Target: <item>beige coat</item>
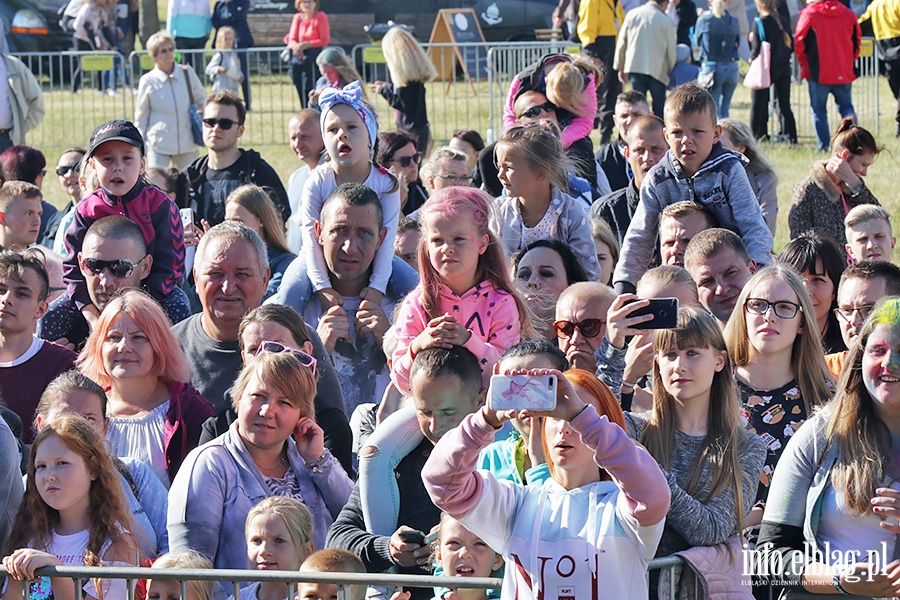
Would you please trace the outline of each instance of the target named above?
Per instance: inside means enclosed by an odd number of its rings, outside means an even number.
[[[13,117],[13,124],[10,137],[14,145],[21,145],[25,143],[25,134],[39,125],[45,115],[44,100],[41,88],[35,77],[25,64],[13,56],[6,55],[2,57],[5,61],[8,75],[9,96]]]
[[[648,75],[667,85],[669,80],[669,74],[676,62],[676,25],[653,0],[628,12],[619,34],[615,50],[614,63],[615,71],[623,71],[628,74],[635,73]]]

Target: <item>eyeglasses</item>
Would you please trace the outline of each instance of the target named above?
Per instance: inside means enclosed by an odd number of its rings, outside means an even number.
[[[472,177],[465,175],[464,176],[448,174],[437,174],[433,176],[448,182],[454,181],[459,182],[464,182],[469,183],[472,179]]]
[[[95,275],[101,275],[104,270],[108,270],[113,277],[118,278],[125,278],[131,276],[135,267],[135,263],[128,259],[110,260],[105,260],[94,258],[85,258],[81,260],[83,268],[89,271]]]
[[[793,319],[802,308],[799,304],[788,301],[781,301],[771,302],[765,299],[753,298],[747,298],[744,304],[746,312],[753,314],[762,316],[766,314],[771,306],[777,317],[785,319]]]
[[[278,354],[279,353],[289,352],[298,358],[302,366],[310,369],[315,376],[317,372],[317,360],[312,356],[298,349],[273,341],[263,341],[257,349],[257,353],[262,352],[266,352]]]
[[[238,122],[228,118],[204,118],[202,121],[205,126],[212,129],[217,126],[223,130],[230,130]]]
[[[853,307],[839,307],[834,310],[835,315],[847,322],[850,322],[857,313],[862,320],[866,320],[874,309],[874,305],[865,305],[867,306]]]
[[[586,338],[593,338],[600,334],[602,329],[605,325],[605,321],[601,319],[589,318],[576,323],[564,320],[557,321],[552,324],[558,338],[567,339],[572,337],[576,329]]]
[[[157,50],[157,54],[159,54],[174,53],[175,49],[174,47],[162,47],[164,48],[160,48]]]
[[[391,162],[395,162],[400,164],[402,168],[409,167],[411,163],[419,164],[422,157],[421,153],[417,153],[410,156],[397,157],[393,158]]]
[[[80,173],[80,163],[76,163],[71,165],[61,165],[56,167],[55,171],[58,176],[65,177],[70,171],[74,171],[76,173]]]
[[[526,110],[520,114],[520,118],[527,118],[531,119],[536,118],[540,116],[542,112],[548,112],[546,113],[554,112],[556,107],[550,102],[546,102],[540,105],[534,106]]]

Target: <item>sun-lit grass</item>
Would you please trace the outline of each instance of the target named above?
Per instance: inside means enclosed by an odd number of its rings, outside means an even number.
[[[107,97],[87,86],[75,96],[66,90],[46,93],[47,113],[43,124],[28,137],[28,142],[44,150],[52,167],[61,150],[72,145],[87,145],[92,128],[109,118],[132,118],[134,97],[130,95]],[[300,165],[287,144],[287,122],[299,105],[295,90],[286,77],[276,75],[256,76],[253,89],[253,110],[248,116],[246,131],[241,146],[259,150],[286,182],[291,172]],[[486,82],[474,83],[429,83],[428,96],[435,146],[445,143],[454,129],[468,127],[479,129],[484,135],[488,120],[489,93]],[[892,213],[900,210],[900,197],[893,188],[897,158],[900,154],[900,142],[893,137],[896,102],[891,96],[885,80],[881,78],[879,90],[881,133],[877,137],[886,149],[871,168],[866,181],[876,196]],[[780,209],[776,239],[776,249],[788,241],[787,217],[793,186],[807,175],[812,161],[825,157],[815,150],[812,138],[805,138],[797,148],[790,148],[786,144],[766,143],[763,148],[777,166],[780,176],[778,191]],[[732,104],[731,116],[745,121],[749,119],[749,91],[739,85]],[[380,124],[384,128],[393,128],[393,115],[386,102],[370,93],[370,99],[378,110]],[[65,200],[54,178],[48,178],[44,190],[48,201],[60,206]],[[497,85],[492,96],[498,112],[503,94]],[[876,123],[863,121],[862,125],[874,131]],[[803,129],[811,132],[811,124],[804,124]],[[809,119],[807,111],[800,119]],[[838,125],[835,117],[831,126]],[[594,131],[595,147],[598,140]]]

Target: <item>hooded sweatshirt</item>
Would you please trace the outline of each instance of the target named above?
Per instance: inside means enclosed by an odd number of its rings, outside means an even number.
[[[860,53],[861,29],[854,13],[838,0],[821,0],[808,5],[800,12],[795,35],[795,50],[798,62],[801,68],[801,78],[812,80],[823,85],[840,85],[852,83],[856,78],[854,64]]]
[[[650,170],[643,181],[640,193],[641,198],[627,232],[613,278],[613,282],[626,282],[634,285],[647,268],[652,258],[657,238],[660,215],[665,207],[680,201],[694,201],[706,207],[715,218],[719,227],[730,229],[741,237],[751,258],[761,265],[770,264],[773,238],[762,215],[759,202],[748,180],[741,155],[725,149],[721,142],[716,142],[706,160],[692,177],[687,176],[671,151],[667,151],[662,160]]]
[[[457,295],[448,286],[441,284],[437,305],[438,315],[451,314],[470,331],[471,335],[464,345],[479,361],[485,388],[488,387],[492,369],[503,351],[520,340],[520,323],[518,307],[514,297],[504,291],[495,289],[490,281],[484,280],[461,295]],[[393,356],[392,369],[392,378],[395,384],[402,392],[409,394],[410,384],[409,378],[414,356],[411,347],[412,342],[427,326],[429,320],[422,302],[422,287],[418,286],[406,297],[395,323],[397,346]]]

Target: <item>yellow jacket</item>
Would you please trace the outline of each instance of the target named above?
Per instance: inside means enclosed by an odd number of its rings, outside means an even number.
[[[582,45],[587,45],[594,42],[599,36],[616,36],[620,27],[624,21],[625,16],[623,6],[619,0],[581,0],[578,13],[577,34]]]
[[[900,0],[874,0],[859,19],[860,24],[871,17],[875,38],[878,40],[883,40],[900,37]]]

